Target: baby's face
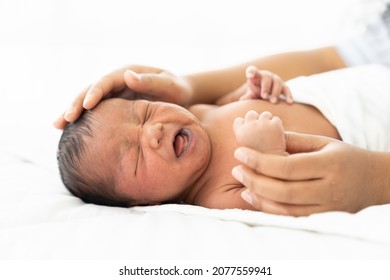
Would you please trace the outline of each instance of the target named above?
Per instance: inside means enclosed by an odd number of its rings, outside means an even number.
[[[114,166],[116,185],[115,193],[122,197],[135,199],[138,204],[156,204],[184,197],[189,189],[201,175],[207,167],[211,154],[211,149],[209,137],[197,118],[187,110],[177,105],[160,102],[151,102],[143,100],[130,101],[122,99],[108,99],[101,102],[98,107],[93,110],[94,117],[97,121],[95,139],[92,144],[105,160],[99,164]]]

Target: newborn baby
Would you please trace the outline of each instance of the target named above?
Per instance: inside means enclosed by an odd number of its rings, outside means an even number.
[[[231,169],[240,163],[234,158],[234,151],[240,146],[246,146],[263,152],[285,154],[286,149],[284,129],[297,132],[322,135],[340,139],[338,132],[318,110],[309,105],[280,103],[276,105],[264,100],[250,100],[235,102],[223,106],[209,105],[195,105],[186,109],[174,104],[141,100],[111,99],[103,100],[95,109],[85,112],[81,119],[66,128],[60,142],[58,155],[61,174],[64,183],[71,192],[85,201],[99,204],[120,206],[151,205],[166,203],[183,203],[221,209],[229,208],[254,209],[240,197],[245,187],[231,175]]]

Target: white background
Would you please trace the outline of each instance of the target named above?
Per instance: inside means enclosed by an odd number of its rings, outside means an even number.
[[[312,1],[308,0],[274,0],[270,1],[254,0],[226,1],[192,0],[188,1],[172,0],[165,1],[149,0],[136,1],[128,0],[97,1],[70,0],[66,1],[44,0],[1,0],[0,5],[0,104],[9,108],[0,110],[0,124],[5,127],[41,125],[48,126],[61,113],[80,90],[104,74],[125,64],[136,63],[162,67],[179,74],[226,66],[242,62],[262,55],[281,51],[308,48],[331,44],[349,32],[351,20],[375,1],[349,0],[345,1],[331,0]]]

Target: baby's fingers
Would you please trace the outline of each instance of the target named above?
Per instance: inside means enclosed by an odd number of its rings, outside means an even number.
[[[248,90],[247,95],[251,97],[252,99],[256,98],[267,99],[271,90],[272,84],[272,78],[269,76],[262,76],[258,74],[253,78],[251,78],[247,80]]]
[[[282,87],[283,87],[281,79],[277,76],[275,76],[273,80],[272,88],[270,97],[269,99],[271,103],[277,103],[280,95],[281,95]]]
[[[267,75],[261,75],[260,82],[261,83],[260,88],[260,95],[262,99],[268,99],[270,95],[273,85],[273,78],[271,75],[265,74]]]
[[[250,65],[252,66],[248,66],[246,70],[246,77],[247,79],[251,79],[255,77],[257,73],[258,70],[257,70],[256,66]]]
[[[293,100],[292,95],[290,90],[285,84],[281,78],[277,75],[273,75],[272,80],[272,87],[271,92],[269,98],[270,102],[276,104],[282,95],[283,96],[284,96],[283,100],[284,99],[286,103],[291,104],[293,103]]]
[[[234,120],[233,125],[233,131],[236,132],[244,123],[245,122],[243,118],[239,117],[238,117]]]
[[[289,88],[289,87],[284,84],[283,87],[282,91],[285,97],[285,101],[289,104],[292,104],[293,103],[293,99],[292,94]]]

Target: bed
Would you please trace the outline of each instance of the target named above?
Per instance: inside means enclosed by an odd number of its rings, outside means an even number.
[[[157,51],[148,45],[154,41],[148,36],[142,44],[129,49],[122,45],[134,43],[128,38],[114,46],[110,42],[127,29],[122,25],[121,16],[113,17],[108,27],[100,23],[100,16],[90,14],[90,21],[83,21],[84,12],[88,11],[88,5],[72,1],[66,4],[59,1],[47,6],[40,2],[33,7],[25,6],[21,11],[26,18],[32,20],[31,26],[25,31],[26,20],[23,24],[9,17],[4,20],[13,27],[7,31],[2,29],[4,40],[1,44],[1,74],[3,80],[0,86],[0,132],[0,259],[134,259],[179,259],[183,260],[236,259],[388,259],[390,255],[390,205],[370,207],[356,214],[337,212],[324,213],[300,218],[286,217],[244,210],[213,210],[191,205],[168,205],[126,208],[106,207],[86,204],[69,194],[60,180],[56,160],[56,150],[60,132],[51,127],[51,123],[78,90],[107,71],[132,61],[155,65],[162,65],[177,72],[196,71],[211,63],[215,66],[240,61],[257,55],[254,46],[237,44],[221,50],[221,46],[228,42],[231,35],[228,27],[216,39],[206,25],[213,23],[212,13],[206,13],[204,24],[192,29],[199,38],[187,35],[179,40],[169,43],[165,40]],[[158,31],[176,26],[179,19],[165,19],[166,23]],[[195,14],[183,14],[193,20],[204,10],[195,8]],[[324,33],[313,36],[318,44],[324,44]],[[265,52],[280,41],[276,39],[263,46]],[[6,8],[17,11],[18,4],[9,4]],[[240,41],[250,33],[244,33],[233,39]],[[38,13],[39,20],[29,12],[30,8]],[[138,3],[140,10],[147,9],[147,4]],[[217,30],[225,26],[218,22],[213,28]],[[84,33],[94,24],[98,25],[90,33]],[[162,40],[165,34],[156,32],[157,39]],[[97,32],[99,28],[107,37],[103,39]],[[226,54],[235,52],[241,54],[233,58]],[[103,12],[104,6],[97,3],[97,10]],[[140,16],[135,13],[131,20],[138,19],[142,21]],[[198,43],[211,40],[211,46]],[[183,65],[183,59],[189,59],[190,65]],[[120,30],[112,31],[112,26],[121,26]],[[302,47],[291,43],[283,47]],[[308,48],[316,45],[304,41]],[[318,33],[309,31],[304,35],[313,35]],[[212,4],[212,9],[217,10],[218,4]],[[151,32],[151,28],[145,27],[146,32]],[[236,6],[228,4],[233,11]],[[193,9],[196,3],[190,2]],[[179,1],[175,3],[183,8]],[[298,24],[292,30],[297,31]],[[236,51],[243,48],[243,52]]]
[[[390,206],[377,206],[368,208],[356,214],[337,212],[319,214],[299,218],[278,216],[258,212],[239,210],[213,210],[191,205],[168,205],[125,208],[108,207],[85,204],[68,193],[59,178],[55,156],[58,133],[50,127],[15,129],[7,142],[1,144],[0,161],[1,169],[0,258],[65,259],[226,259],[380,259],[390,257]],[[27,136],[32,143],[24,149],[20,149]],[[45,137],[30,137],[34,135],[44,135]]]

